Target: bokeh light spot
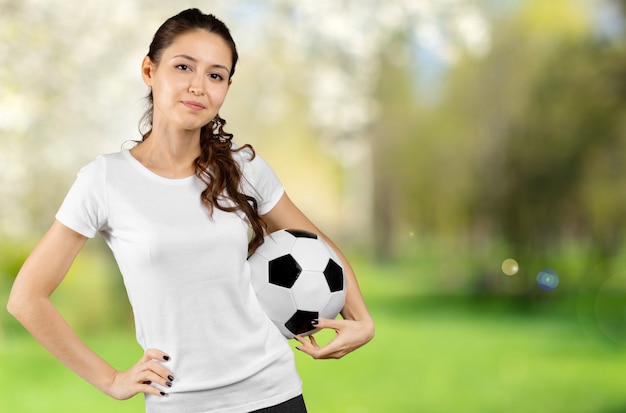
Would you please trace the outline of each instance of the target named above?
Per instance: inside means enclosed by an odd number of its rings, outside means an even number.
[[[510,276],[514,275],[518,272],[519,268],[518,262],[514,259],[510,258],[504,260],[501,266],[501,268],[504,274]]]
[[[559,284],[559,279],[558,275],[554,270],[550,269],[543,269],[538,273],[537,278],[537,283],[540,288],[549,291],[555,289]]]

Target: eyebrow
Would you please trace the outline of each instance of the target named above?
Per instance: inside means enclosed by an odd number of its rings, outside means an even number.
[[[183,58],[190,61],[197,63],[198,61],[197,59],[191,56],[184,54],[178,54],[180,55],[173,56],[172,59],[177,58]],[[230,69],[226,66],[218,64],[214,64],[210,67],[223,69],[227,72],[230,72]]]

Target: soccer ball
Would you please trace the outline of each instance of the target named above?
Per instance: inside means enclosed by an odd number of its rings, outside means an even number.
[[[266,235],[264,242],[249,258],[252,286],[263,309],[285,337],[290,339],[299,334],[310,335],[317,331],[311,324],[312,320],[320,318],[334,319],[342,309],[345,301],[346,287],[346,279],[341,261],[331,247],[315,234],[301,230],[285,229]]]

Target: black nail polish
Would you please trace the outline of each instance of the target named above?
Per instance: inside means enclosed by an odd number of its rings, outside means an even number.
[[[170,359],[170,357],[166,355],[164,355],[163,358],[165,361],[169,361]]]
[[[172,375],[168,375],[168,377],[167,377],[170,382],[174,381],[174,377]]]
[[[162,391],[160,392],[161,396],[166,396],[166,393]]]
[[[315,319],[311,321],[311,325],[315,326],[319,324],[319,320],[317,319]]]
[[[172,387],[172,383],[168,381],[169,382],[167,382],[164,384],[168,387]]]

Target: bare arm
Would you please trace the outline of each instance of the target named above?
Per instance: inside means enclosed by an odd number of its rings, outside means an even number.
[[[87,347],[78,337],[49,300],[51,295],[64,278],[75,258],[87,240],[84,236],[55,221],[48,231],[26,260],[15,281],[9,298],[8,309],[46,349],[68,367],[104,393],[118,399],[128,398],[139,392],[160,394],[159,390],[142,382],[151,381],[164,385],[170,372],[152,360],[157,359],[163,360],[164,353],[149,349],[139,362],[126,372],[119,372]]]
[[[272,232],[277,230],[289,228],[306,230],[317,234],[332,246],[342,260],[347,280],[347,289],[345,305],[341,313],[344,320],[319,320],[318,328],[331,328],[337,332],[337,336],[326,345],[322,347],[318,346],[312,335],[308,341],[302,337],[296,337],[302,345],[297,348],[315,358],[340,358],[370,341],[374,334],[374,324],[364,301],[354,272],[347,259],[332,241],[315,226],[293,203],[285,193],[276,206],[263,217],[268,225],[268,231]]]

